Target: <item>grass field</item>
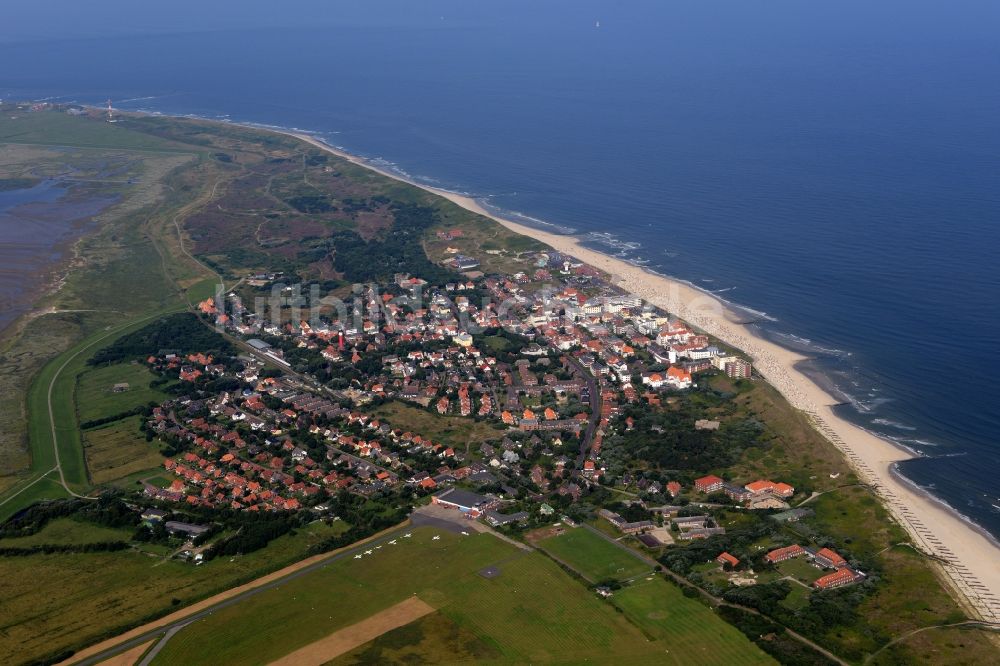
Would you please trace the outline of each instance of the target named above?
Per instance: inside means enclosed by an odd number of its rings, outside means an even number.
[[[488,350],[492,352],[501,352],[506,351],[514,346],[508,339],[502,336],[484,336],[483,342]]]
[[[39,474],[56,467],[55,446],[59,448],[59,460],[68,485],[77,492],[85,491],[89,486],[83,452],[81,433],[77,424],[75,403],[76,375],[86,369],[86,359],[101,345],[128,331],[145,325],[152,316],[130,322],[119,327],[102,330],[88,337],[47,364],[32,384],[28,397],[29,424],[29,438],[32,448],[32,468]],[[15,501],[4,505],[0,511],[0,520],[18,508],[24,506],[26,497],[18,496]],[[50,426],[49,401],[50,394],[54,429]],[[65,491],[60,489],[53,497],[66,497]]]
[[[798,610],[808,606],[811,591],[799,584],[792,584],[791,589],[787,597],[780,602],[784,606],[792,610]]]
[[[900,527],[891,522],[886,510],[867,488],[859,487],[845,487],[819,497],[808,505],[816,513],[805,521],[814,526],[823,533],[849,535],[851,539],[851,551],[858,556],[870,557],[890,544],[907,540]]]
[[[53,520],[37,533],[29,536],[0,539],[0,547],[27,547],[42,544],[83,544],[100,542],[130,540],[133,530],[111,528],[68,517]]]
[[[287,565],[303,557],[311,543],[341,532],[346,526],[336,521],[332,526],[316,523],[275,540],[267,548],[242,557],[218,559],[198,567],[134,551],[105,553],[58,554],[0,558],[0,578],[3,582],[3,625],[0,631],[0,664],[24,663],[72,648],[79,648],[165,611],[172,610]],[[105,529],[86,524],[74,525],[56,520],[39,534],[27,539],[78,538],[85,535],[95,539]],[[13,544],[21,539],[0,541]]]
[[[191,147],[178,144],[147,134],[126,129],[120,126],[55,112],[4,114],[0,119],[0,143],[31,144],[150,151],[190,151]]]
[[[156,376],[143,364],[123,363],[100,367],[89,367],[77,377],[76,402],[80,423],[111,416],[153,402],[160,403],[166,398],[166,394],[149,387],[149,383]],[[129,383],[129,389],[122,392],[114,392],[111,387],[120,383]]]
[[[547,552],[566,564],[592,582],[596,582],[610,578],[625,580],[651,570],[649,566],[629,551],[618,547],[586,529],[579,528],[569,529],[562,534],[542,540],[537,544]]]
[[[456,622],[442,612],[436,612],[397,629],[390,631],[371,641],[330,661],[330,666],[359,666],[363,664],[398,665],[421,663],[474,663],[500,659],[502,654],[497,647]]]
[[[684,596],[678,588],[659,577],[650,576],[614,593],[610,601],[627,615],[629,619],[661,645],[654,663],[662,664],[722,663],[729,664],[754,664],[773,663],[771,659],[755,647],[748,649],[749,642],[740,631],[718,618],[711,609]]]
[[[412,431],[435,441],[464,451],[467,443],[473,445],[501,438],[504,431],[488,423],[478,422],[469,417],[445,416],[430,413],[424,410],[401,402],[393,401],[379,407],[374,411],[378,417],[384,419],[394,427]]]
[[[540,554],[524,552],[488,534],[461,536],[443,532],[434,541],[432,528],[415,528],[411,539],[398,538],[396,546],[386,544],[359,560],[349,555],[315,572],[216,613],[177,632],[152,663],[157,664],[264,664],[415,595],[439,611],[419,621],[417,626],[407,625],[373,642],[341,658],[345,664],[374,649],[410,652],[409,663],[417,663],[441,652],[437,637],[446,637],[479,663],[579,663],[603,654],[627,664],[653,660],[667,647],[662,642],[649,640],[643,632]],[[701,654],[703,663],[725,663],[732,649],[727,642],[725,653],[708,644]],[[760,652],[733,629],[732,643],[752,660]],[[490,565],[499,569],[499,575],[489,579],[477,573]],[[729,626],[716,620],[714,630],[725,631]],[[689,609],[682,603],[676,613],[685,614]]]
[[[789,576],[807,585],[811,585],[814,581],[824,574],[824,571],[815,566],[808,558],[801,556],[787,560],[776,565],[778,570],[782,576]]]
[[[139,429],[142,416],[133,416],[110,424],[85,431],[83,436],[85,456],[90,479],[95,484],[104,484],[141,471],[157,467],[163,462],[163,457],[159,452],[157,445],[146,441]]]

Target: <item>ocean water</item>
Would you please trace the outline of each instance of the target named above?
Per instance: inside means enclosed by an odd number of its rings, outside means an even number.
[[[793,0],[472,3],[455,1],[340,3],[239,3],[239,16],[187,1],[143,11],[116,1],[97,8],[51,1],[62,13],[20,6],[0,34],[0,70],[0,97],[99,103],[111,96],[117,106],[301,128],[426,183],[475,195],[496,209],[579,233],[595,247],[691,282],[752,310],[763,333],[815,357],[811,367],[844,396],[843,416],[925,455],[902,466],[903,474],[1000,536],[1000,409],[995,381],[1000,374],[1000,275],[997,270],[1000,228],[1000,4],[983,0],[804,3]]]

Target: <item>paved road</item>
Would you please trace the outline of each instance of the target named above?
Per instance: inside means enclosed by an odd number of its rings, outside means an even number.
[[[187,623],[172,627],[164,635],[146,654],[139,663],[138,666],[149,666],[170,639],[178,632],[188,625]]]
[[[590,448],[601,417],[601,398],[599,381],[576,359],[567,353],[565,356],[576,372],[587,384],[590,400],[591,414],[585,431],[581,440],[577,463],[577,468],[581,470]],[[563,354],[556,348],[557,353]]]

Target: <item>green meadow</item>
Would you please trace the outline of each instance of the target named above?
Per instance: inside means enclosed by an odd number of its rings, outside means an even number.
[[[157,545],[135,544],[136,548],[118,552],[61,553],[0,557],[0,579],[4,580],[2,606],[3,627],[0,631],[0,664],[42,662],[69,649],[79,649],[184,606],[279,569],[307,556],[309,546],[341,532],[348,527],[339,521],[330,526],[317,522],[275,540],[266,548],[244,556],[215,559],[200,566],[164,558],[170,550]],[[35,545],[129,540],[131,530],[111,529],[74,518],[55,519],[33,536],[0,539],[0,547],[27,547]]]
[[[561,534],[542,540],[538,545],[544,550],[592,582],[597,582],[607,579],[625,580],[649,571],[651,567],[640,559],[631,551],[615,546],[596,534],[582,527],[568,529]]]
[[[441,637],[455,646],[454,655],[465,655],[480,663],[512,664],[535,663],[579,663],[612,654],[619,663],[660,663],[672,635],[667,627],[648,629],[592,593],[543,555],[519,549],[488,534],[461,536],[428,528],[414,528],[411,538],[396,537],[396,545],[385,544],[356,560],[352,553],[314,572],[219,611],[188,626],[173,636],[156,658],[153,664],[265,664],[415,595],[439,611],[344,655],[341,663],[354,663],[365,654],[379,653],[389,663],[391,654],[404,655],[410,664],[440,659]],[[667,586],[662,601],[649,595],[647,603],[672,607],[672,618],[693,613],[691,644],[701,640],[705,649],[698,651],[701,663],[727,664],[735,653],[750,663],[768,662],[768,658],[743,636],[696,602],[675,596]],[[497,575],[488,578],[480,573],[489,566],[498,569]]]

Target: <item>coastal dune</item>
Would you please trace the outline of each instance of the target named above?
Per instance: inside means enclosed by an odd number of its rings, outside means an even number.
[[[608,273],[618,286],[675,315],[750,356],[758,372],[796,408],[807,414],[815,427],[844,454],[861,480],[872,487],[921,550],[939,559],[946,580],[974,615],[985,621],[1000,622],[1000,548],[988,534],[894,472],[895,463],[913,457],[911,453],[837,416],[832,407],[840,402],[815,383],[797,367],[807,358],[761,337],[739,322],[739,317],[720,300],[681,281],[657,275],[642,268],[582,246],[577,238],[529,227],[492,214],[472,198],[415,183],[375,167],[306,134],[289,133],[302,140],[366,168],[437,194],[472,212],[488,217],[517,233],[528,236]]]

